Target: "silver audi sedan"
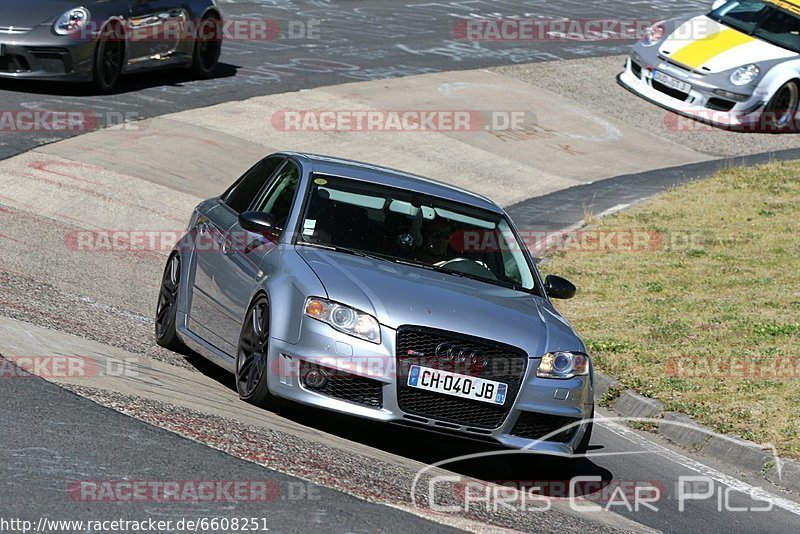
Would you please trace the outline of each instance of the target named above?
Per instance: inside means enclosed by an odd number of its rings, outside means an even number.
[[[592,364],[582,341],[549,299],[573,297],[576,288],[565,279],[551,275],[542,280],[528,251],[504,210],[482,196],[424,178],[369,164],[300,153],[277,153],[258,162],[220,196],[204,201],[194,209],[187,231],[172,251],[165,269],[156,312],[156,341],[175,351],[191,349],[234,374],[241,399],[266,407],[278,397],[321,409],[542,452],[565,455],[586,453],[594,414]]]

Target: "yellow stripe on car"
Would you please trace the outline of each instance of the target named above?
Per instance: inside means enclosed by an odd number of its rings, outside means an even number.
[[[738,46],[746,44],[755,40],[755,38],[735,30],[729,28],[697,40],[685,46],[674,53],[669,57],[674,61],[696,70],[704,65],[713,58]]]
[[[800,14],[800,0],[767,0],[767,3],[769,3],[784,9],[792,13],[796,14]]]

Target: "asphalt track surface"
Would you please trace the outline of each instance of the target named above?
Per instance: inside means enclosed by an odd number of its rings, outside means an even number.
[[[337,1],[317,0],[221,0],[219,4],[227,20],[275,20],[283,34],[272,40],[248,40],[232,38],[225,42],[217,77],[197,82],[181,71],[154,72],[126,77],[117,94],[99,97],[83,86],[34,82],[0,81],[0,111],[44,110],[95,113],[100,125],[140,119],[257,96],[357,81],[364,81],[435,72],[616,54],[627,52],[631,40],[576,41],[571,39],[545,40],[532,45],[528,42],[472,42],[461,39],[453,32],[457,22],[481,16],[491,19],[518,17],[586,19],[656,19],[705,10],[709,3],[703,0],[652,0],[636,2],[593,0],[544,1],[538,0],[460,0],[433,2],[406,0]],[[0,159],[80,132],[20,131],[0,133]]]
[[[90,110],[142,118],[254,96],[333,84],[450,70],[621,53],[629,43],[601,42],[593,43],[545,42],[533,47],[511,43],[464,43],[450,37],[454,20],[478,12],[496,17],[545,15],[577,18],[652,17],[703,9],[708,2],[562,2],[465,0],[448,2],[303,2],[231,2],[221,4],[227,16],[264,17],[280,21],[320,19],[323,39],[256,43],[227,43],[219,77],[198,83],[175,73],[156,73],[128,78],[119,94],[105,97],[90,96],[78,87],[3,82],[0,97],[4,109]],[[232,516],[241,510],[152,505],[100,506],[64,499],[65,484],[76,479],[270,479],[286,494],[301,481],[258,467],[103,408],[35,378],[3,381],[0,396],[3,407],[0,461],[6,466],[0,496],[1,516],[98,519],[158,513],[170,518],[222,515]],[[658,511],[617,506],[611,510],[654,529],[675,532],[797,532],[800,513],[795,497],[781,493],[761,479],[748,478],[751,485],[764,487],[775,504],[768,512],[753,512],[765,502],[746,496],[744,485],[731,495],[729,503],[742,509],[736,512],[721,512],[716,498],[691,503],[686,512],[678,512],[674,486],[680,475],[709,475],[721,491],[742,475],[710,459],[694,459],[658,439],[608,422],[596,428],[589,459],[581,464],[578,474],[600,476],[604,481],[652,481],[668,489]],[[238,503],[244,513],[258,507],[258,517],[269,511],[272,531],[432,531],[443,527],[387,507],[374,505],[312,484],[324,498],[290,500],[262,507]],[[454,451],[481,451],[457,441],[400,429],[389,429],[341,417],[326,417],[300,410],[287,415],[300,424],[421,462],[436,462],[452,456]],[[569,190],[540,201],[533,200],[511,207],[514,218],[542,219],[540,208],[558,199],[583,198],[602,189],[596,212],[619,205],[618,186],[656,176],[629,177],[586,186],[586,190]],[[61,138],[55,133],[4,132],[0,137],[0,159]],[[520,479],[504,463],[480,461],[450,466],[454,471],[489,480]],[[530,464],[538,479],[563,480],[567,472],[547,459]],[[47,289],[5,280],[4,296],[29,293],[33,299],[48,299]],[[708,173],[710,167],[673,170],[656,189]],[[583,215],[566,212],[549,218],[556,229],[576,222]],[[32,219],[30,233],[48,232],[47,222]],[[204,367],[203,372],[224,383],[225,375]]]
[[[5,408],[0,414],[0,422],[5,430],[0,436],[0,460],[5,467],[0,491],[1,517],[31,521],[35,526],[41,521],[111,521],[116,520],[139,521],[151,518],[157,521],[172,521],[172,531],[180,532],[178,525],[181,520],[198,522],[205,518],[257,519],[249,527],[256,532],[405,532],[409,530],[443,533],[456,530],[389,507],[368,503],[346,494],[260,467],[105,408],[36,377],[5,381],[0,391],[0,402]],[[193,503],[178,499],[158,503],[159,493],[153,489],[151,499],[136,500],[122,483],[155,481],[247,481],[248,500],[236,500],[235,489],[219,486],[208,500]],[[94,485],[80,487],[80,481],[113,481],[119,497],[130,501],[102,502],[103,490]],[[90,531],[88,527],[56,529],[51,531]],[[214,532],[236,529],[207,529]]]

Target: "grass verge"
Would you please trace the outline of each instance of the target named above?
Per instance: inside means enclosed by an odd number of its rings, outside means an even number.
[[[615,375],[625,387],[664,402],[666,410],[686,413],[719,432],[733,434],[761,443],[771,443],[786,457],[800,458],[800,237],[800,163],[777,163],[753,168],[724,170],[711,178],[671,190],[634,209],[602,219],[588,231],[562,241],[542,269],[545,274],[561,274],[579,286],[575,299],[555,303],[585,339],[598,370]]]

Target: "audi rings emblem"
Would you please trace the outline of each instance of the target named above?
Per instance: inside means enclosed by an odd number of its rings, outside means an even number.
[[[471,350],[448,343],[441,343],[436,348],[435,353],[438,358],[442,359],[446,359],[455,363],[474,365],[483,368],[488,364],[487,358],[483,355]]]

